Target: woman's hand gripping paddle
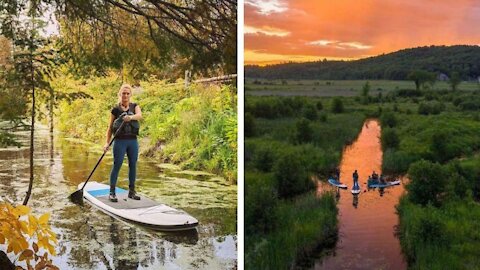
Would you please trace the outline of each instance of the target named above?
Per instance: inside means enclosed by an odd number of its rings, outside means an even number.
[[[83,190],[87,183],[90,179],[96,169],[107,152],[108,148],[105,150],[92,171],[91,172],[81,189],[76,191],[69,196],[70,201],[71,201],[76,204],[83,205]],[[117,136],[120,130],[122,129],[125,122],[123,120],[122,123],[115,133],[108,146],[109,148]],[[123,113],[120,117],[124,117]]]

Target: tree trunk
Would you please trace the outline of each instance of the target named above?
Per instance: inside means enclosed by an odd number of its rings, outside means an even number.
[[[35,83],[34,70],[33,55],[33,51],[30,51],[31,78],[32,102],[31,122],[30,143],[30,178],[29,185],[23,205],[27,205],[29,198],[30,198],[33,185],[34,175],[34,159],[33,161],[34,155],[34,138],[35,116]]]
[[[53,114],[54,106],[54,100],[55,96],[54,91],[53,89],[50,89],[50,101],[49,108],[50,132],[52,134],[54,130],[54,112]]]
[[[0,251],[0,270],[13,270],[15,269],[15,265],[10,261],[7,255],[4,251]]]

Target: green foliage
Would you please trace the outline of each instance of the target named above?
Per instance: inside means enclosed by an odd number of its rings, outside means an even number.
[[[414,154],[408,152],[402,151],[397,151],[391,148],[383,152],[382,171],[386,174],[392,174],[396,175],[403,174],[408,171],[410,164],[418,160],[420,158]]]
[[[0,132],[0,147],[4,147],[11,146],[21,147],[23,145],[16,140],[14,135],[6,132]]]
[[[370,89],[371,88],[369,82],[367,81],[362,88],[362,93],[360,94],[364,97],[368,97]]]
[[[363,86],[361,92],[361,96],[362,104],[368,104],[370,100],[369,93],[371,88],[369,82],[367,81]]]
[[[334,99],[333,97],[331,111],[334,113],[343,113],[344,111],[344,106],[342,101],[339,97],[335,97]]]
[[[274,169],[274,174],[276,182],[278,193],[281,198],[288,198],[305,192],[311,189],[315,186],[313,182],[310,178],[305,165],[302,158],[299,154],[295,153],[287,153],[277,159]]]
[[[150,138],[150,145],[141,145],[141,148],[149,148],[145,152],[165,162],[173,162],[189,169],[207,170],[224,176],[231,180],[236,179],[237,137],[236,102],[236,94],[234,88],[229,86],[215,86],[203,87],[199,85],[192,86],[186,91],[182,87],[168,86],[161,82],[154,80],[142,82],[142,93],[132,95],[132,101],[138,103],[142,110],[143,118],[140,129],[140,136]],[[95,142],[100,144],[104,142],[111,109],[117,102],[117,93],[121,82],[115,76],[91,79],[84,85],[71,78],[63,78],[54,83],[66,93],[80,87],[93,98],[91,99],[78,99],[71,102],[63,101],[60,106],[60,110],[58,128],[72,136]],[[162,145],[161,151],[157,145]]]
[[[315,106],[313,104],[309,103],[305,105],[304,104],[303,112],[303,116],[307,119],[312,121],[317,120],[318,116],[317,110]]]
[[[410,80],[414,81],[414,82],[416,86],[416,90],[420,90],[422,88],[427,88],[429,84],[431,87],[434,83],[436,79],[436,75],[435,73],[422,70],[417,70],[410,72],[406,79]]]
[[[438,73],[444,73],[449,74],[453,71],[458,71],[462,79],[477,78],[480,74],[480,48],[477,46],[470,46],[461,45],[457,46],[429,46],[406,49],[391,53],[368,58],[361,59],[354,61],[319,61],[307,63],[290,63],[270,65],[264,67],[256,66],[245,66],[245,77],[250,78],[256,78],[275,79],[279,78],[286,79],[337,80],[377,80],[381,79],[388,80],[406,80],[413,67],[420,70],[426,70]]]
[[[383,112],[380,117],[380,120],[382,127],[390,127],[392,128],[396,126],[397,124],[397,119],[394,113],[389,111],[385,111],[387,112]]]
[[[449,80],[449,84],[451,85],[453,91],[456,91],[458,86],[461,82],[461,78],[459,73],[455,71],[456,72],[452,72]]]
[[[480,241],[479,224],[473,221],[480,219],[480,205],[469,200],[463,201],[454,200],[438,208],[430,206],[424,207],[412,203],[404,196],[400,201],[397,208],[400,220],[399,233],[402,250],[406,257],[411,269],[474,269],[480,264],[480,260],[478,256],[478,250],[480,247]]]
[[[409,193],[408,194],[409,200],[414,203],[423,205],[432,204],[436,206],[440,205],[441,201],[440,196],[445,190],[448,175],[445,169],[440,165],[429,161],[421,160],[411,165],[408,171],[409,178],[411,179],[410,183],[406,187]]]
[[[245,178],[246,186],[245,195],[245,225],[246,223],[245,231],[253,234],[264,233],[268,232],[275,228],[277,221],[275,214],[275,209],[277,206],[278,200],[273,177],[269,174],[246,173]]]
[[[296,124],[296,141],[299,143],[307,143],[313,140],[313,129],[311,126],[311,122],[307,119],[303,118],[299,120],[298,120]]]
[[[324,110],[323,109],[323,105],[321,101],[320,100],[316,102],[316,107],[318,111]]]
[[[435,114],[433,115],[438,114],[445,110],[445,105],[442,103],[436,101],[432,101],[432,102],[421,102],[418,108],[418,113],[424,115]]]
[[[260,170],[261,171],[267,172],[271,171],[275,160],[275,158],[274,154],[270,148],[268,144],[267,147],[261,147],[255,151],[254,157],[252,161],[256,169]]]
[[[43,1],[58,14],[63,35],[60,45],[76,71],[84,74],[105,75],[110,67],[120,72],[127,79],[145,79],[152,74],[162,78],[178,78],[184,70],[193,68],[194,73],[216,73],[220,69],[227,73],[234,73],[236,69],[236,25],[237,3],[233,1],[204,1],[188,3],[179,1],[161,2],[149,5],[142,2],[130,2],[126,4],[117,0],[102,2],[91,0],[79,1]],[[162,14],[162,16],[153,16],[153,14]]]
[[[246,230],[245,237],[245,269],[292,269],[298,261],[305,259],[308,254],[319,248],[333,245],[336,241],[337,229],[337,209],[334,194],[327,193],[319,197],[313,193],[309,193],[296,198],[294,202],[286,201],[280,201],[275,209],[276,222],[278,223],[274,231],[264,235],[259,235],[255,227],[253,231]]]
[[[244,131],[245,137],[251,137],[255,135],[255,120],[251,113],[245,113],[244,126]]]
[[[394,149],[398,147],[400,143],[400,141],[395,129],[391,128],[383,128],[382,130],[381,139],[382,149],[386,150],[386,149],[390,148],[394,148]]]
[[[321,113],[319,119],[321,122],[327,122],[327,113]]]

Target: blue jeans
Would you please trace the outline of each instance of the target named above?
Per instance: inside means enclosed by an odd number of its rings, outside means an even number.
[[[115,140],[113,144],[113,151],[114,163],[111,171],[110,178],[110,186],[114,191],[117,181],[118,175],[124,159],[126,153],[128,158],[129,170],[129,175],[128,173],[129,181],[129,189],[133,191],[135,187],[136,173],[136,165],[138,157],[139,148],[137,139],[127,139],[125,140]]]

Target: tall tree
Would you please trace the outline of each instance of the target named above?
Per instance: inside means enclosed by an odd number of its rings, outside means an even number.
[[[56,3],[57,15],[62,22],[62,28],[71,35],[65,35],[64,44],[71,56],[85,56],[83,64],[91,64],[102,71],[102,67],[109,66],[120,69],[125,65],[130,68],[143,67],[145,62],[165,68],[172,64],[176,65],[181,64],[179,69],[192,69],[196,72],[206,74],[221,70],[225,73],[236,72],[236,31],[237,1],[229,0],[169,1],[147,0],[140,1],[128,0],[86,0],[82,1],[68,0],[43,0]],[[103,66],[95,64],[98,59],[103,62]],[[77,42],[87,40],[91,42]],[[139,70],[137,74],[144,74]]]
[[[436,75],[435,73],[422,70],[416,70],[412,72],[408,75],[408,79],[414,81],[417,90],[420,90],[421,87],[425,87],[428,83],[429,84],[433,85],[436,79]]]
[[[37,106],[36,99],[36,91],[45,91],[49,92],[52,90],[48,80],[52,77],[55,60],[55,51],[49,45],[49,41],[39,35],[39,30],[46,26],[43,21],[39,19],[42,9],[39,2],[26,0],[24,1],[10,1],[0,9],[0,13],[2,16],[2,30],[1,34],[12,40],[14,48],[13,58],[11,63],[12,67],[3,74],[4,90],[13,94],[16,100],[20,100],[23,107],[20,111],[13,108],[14,113],[26,113],[12,116],[12,118],[23,118],[27,112],[28,108],[27,104],[30,103],[30,177],[29,185],[23,205],[27,205],[31,194],[34,178],[33,170],[34,166],[34,137],[36,113]],[[4,104],[6,110],[10,110],[10,104]]]
[[[461,83],[461,78],[459,73],[457,72],[452,72],[451,76],[450,77],[449,81],[448,81],[453,91],[455,91],[460,83]]]

